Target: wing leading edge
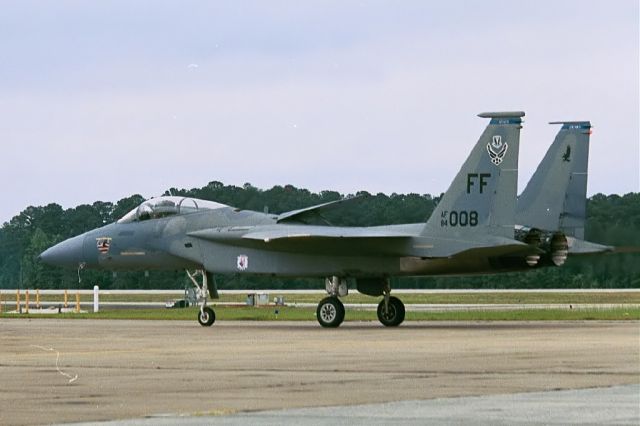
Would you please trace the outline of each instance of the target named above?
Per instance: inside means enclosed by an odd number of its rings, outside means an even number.
[[[343,206],[350,204],[355,201],[360,201],[365,197],[361,196],[356,196],[333,201],[297,210],[286,212],[277,216],[277,223],[284,223],[301,222],[308,218],[320,215],[324,212],[330,211]]]

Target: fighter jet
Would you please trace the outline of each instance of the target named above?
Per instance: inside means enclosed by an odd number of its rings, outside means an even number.
[[[568,254],[589,254],[615,251],[614,247],[602,245],[584,240],[584,229],[586,218],[586,200],[589,146],[592,125],[589,121],[565,121],[549,123],[562,125],[552,144],[522,193],[517,199],[516,222],[516,239],[543,248],[545,252],[540,259],[533,254],[528,260],[529,266],[547,266],[552,265],[561,266],[566,261]]]
[[[338,327],[344,319],[345,309],[340,299],[348,294],[348,279],[354,281],[358,291],[371,296],[383,296],[377,310],[378,320],[386,326],[399,326],[406,316],[403,302],[391,295],[390,276],[453,275],[495,273],[531,268],[526,263],[536,256],[547,255],[545,248],[515,239],[515,221],[519,141],[523,111],[482,113],[478,116],[491,120],[426,223],[367,227],[337,227],[305,224],[305,218],[351,201],[346,199],[280,214],[272,214],[241,210],[214,202],[174,196],[156,198],[146,201],[116,222],[64,241],[42,253],[41,260],[47,264],[115,270],[185,269],[197,288],[200,299],[199,324],[209,326],[215,322],[215,312],[207,304],[210,283],[215,293],[214,273],[228,274],[232,273],[290,277],[323,277],[328,295],[317,305],[317,320],[323,327]]]

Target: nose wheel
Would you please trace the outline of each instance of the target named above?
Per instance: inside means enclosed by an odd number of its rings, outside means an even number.
[[[203,307],[198,313],[198,322],[203,326],[211,326],[215,321],[215,313],[213,309],[209,307]]]
[[[211,326],[215,321],[215,313],[213,309],[207,306],[207,302],[209,294],[207,272],[203,270],[198,270],[193,273],[187,270],[186,272],[196,289],[197,298],[200,305],[200,310],[198,313],[198,321],[201,326]],[[197,280],[197,276],[202,276],[202,285]]]

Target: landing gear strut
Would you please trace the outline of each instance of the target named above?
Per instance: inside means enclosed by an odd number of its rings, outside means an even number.
[[[207,302],[209,294],[207,272],[201,269],[195,271],[192,273],[187,270],[186,273],[196,288],[197,303],[200,303],[200,310],[198,313],[198,322],[203,326],[211,326],[215,321],[215,313],[213,309],[207,306]],[[197,278],[198,276],[202,276],[202,284],[198,283]]]
[[[343,304],[339,299],[340,296],[346,296],[348,293],[348,287],[345,279],[334,276],[326,279],[326,290],[329,296],[321,300],[318,305],[316,313],[317,319],[321,326],[329,328],[336,328],[343,322],[345,315],[345,309]]]
[[[377,315],[380,322],[385,326],[394,327],[399,325],[405,320],[405,307],[402,301],[396,297],[390,296],[390,286],[388,280],[383,290],[384,299],[379,304],[377,310]]]

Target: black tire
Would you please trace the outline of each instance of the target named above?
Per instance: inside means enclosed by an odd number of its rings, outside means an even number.
[[[215,313],[213,309],[209,307],[205,307],[200,311],[198,313],[198,321],[200,325],[205,326],[207,327],[212,325],[215,321],[216,317],[215,318]]]
[[[327,297],[319,302],[316,313],[317,319],[321,326],[329,328],[336,328],[343,322],[345,315],[345,308],[341,301],[336,297]]]
[[[378,306],[377,313],[378,318],[381,323],[386,326],[393,327],[400,325],[404,321],[405,317],[405,307],[402,301],[396,297],[390,296],[388,304],[388,310],[389,311],[385,312],[385,304],[383,299]]]

